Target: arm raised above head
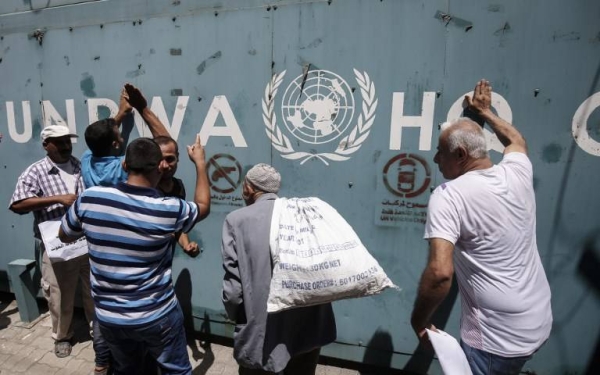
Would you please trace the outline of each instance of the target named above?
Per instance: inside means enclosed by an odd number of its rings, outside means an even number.
[[[480,80],[476,85],[472,99],[468,94],[465,98],[469,109],[474,112],[489,124],[496,135],[505,148],[504,153],[516,152],[527,153],[527,145],[525,140],[521,133],[512,125],[495,114],[491,108],[491,102],[492,88],[489,82],[485,80]]]
[[[194,145],[187,146],[188,155],[191,161],[195,164],[197,177],[194,193],[194,201],[198,206],[199,211],[198,220],[199,221],[207,217],[210,212],[210,203],[211,205],[210,190],[207,174],[204,149],[201,143],[200,136],[197,134]]]
[[[150,130],[153,137],[164,136],[170,137],[169,133],[164,125],[152,110],[148,108],[146,99],[138,88],[128,83],[125,86],[125,90],[127,95],[127,99],[131,106],[133,106],[140,114],[149,127]]]
[[[122,122],[125,117],[131,113],[132,109],[132,107],[128,100],[128,95],[125,89],[126,88],[122,88],[120,95],[118,114],[114,117],[115,123],[116,123],[118,127]]]

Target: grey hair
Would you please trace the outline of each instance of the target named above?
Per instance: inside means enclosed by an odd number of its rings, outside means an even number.
[[[476,159],[482,159],[489,156],[485,137],[482,128],[472,120],[466,117],[462,117],[452,121],[443,123],[441,127],[442,132],[450,130],[447,140],[450,153],[453,152],[460,147],[464,147],[467,151],[469,157]],[[473,125],[468,127],[458,126],[462,123],[467,123]]]

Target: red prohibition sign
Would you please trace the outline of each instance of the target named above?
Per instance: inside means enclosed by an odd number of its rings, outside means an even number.
[[[233,156],[226,154],[216,154],[210,158],[207,164],[209,169],[214,169],[209,175],[209,182],[212,189],[220,193],[227,194],[233,192],[238,187],[241,182],[242,176],[242,169],[240,164]],[[226,182],[225,187],[219,186],[216,183],[222,179]],[[231,178],[230,173],[237,171],[238,177],[236,179]],[[229,166],[223,164],[224,160]],[[229,165],[233,163],[233,166]]]
[[[427,189],[431,182],[431,175],[429,167],[424,158],[416,154],[408,154],[404,153],[396,156],[389,160],[383,170],[383,180],[386,187],[390,192],[397,196],[407,198],[412,198],[421,194]],[[416,180],[416,170],[419,165],[425,170],[426,175],[423,182],[419,187],[415,186]],[[397,179],[393,185],[390,182],[388,178],[388,172],[390,172],[390,167],[396,163],[398,161],[398,170]]]

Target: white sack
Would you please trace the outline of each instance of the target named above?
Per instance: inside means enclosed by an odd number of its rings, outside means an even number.
[[[280,198],[275,201],[270,233],[270,246],[273,263],[273,273],[267,305],[267,312],[275,312],[296,307],[314,305],[342,299],[367,296],[380,293],[385,288],[396,287],[387,276],[376,260],[368,252],[352,228],[335,209],[325,202],[314,198]]]

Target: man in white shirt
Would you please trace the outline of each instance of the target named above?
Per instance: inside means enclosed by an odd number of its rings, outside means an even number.
[[[549,285],[538,252],[536,240],[536,211],[532,165],[528,158],[525,139],[512,125],[495,115],[491,109],[491,85],[482,79],[476,85],[473,97],[466,97],[469,109],[488,123],[505,147],[503,160],[495,166],[489,158],[482,128],[472,120],[463,117],[442,127],[437,152],[434,159],[444,177],[450,181],[439,186],[431,196],[424,238],[429,239],[429,261],[422,275],[411,321],[414,330],[421,341],[427,342],[426,328],[435,329],[430,322],[431,316],[448,293],[455,271],[460,291],[462,308],[461,323],[461,344],[474,374],[518,374],[525,363],[549,337],[552,321]]]

